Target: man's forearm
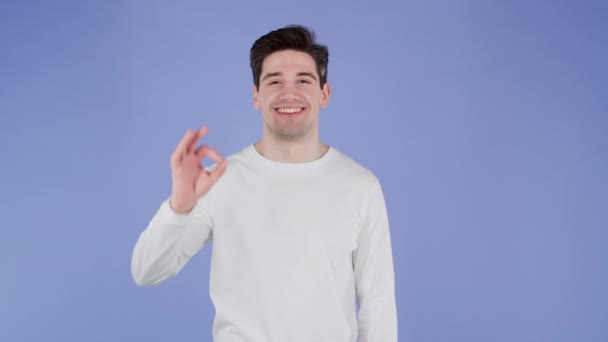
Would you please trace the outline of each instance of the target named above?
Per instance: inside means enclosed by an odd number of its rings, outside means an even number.
[[[193,253],[187,253],[186,249],[181,247],[183,239],[192,231],[194,225],[200,225],[195,214],[180,214],[173,211],[165,200],[145,230],[141,233],[133,251],[131,266],[132,277],[139,286],[148,286],[157,284],[177,274],[187,262]],[[199,231],[205,234],[205,227],[200,227]],[[206,240],[210,234],[201,237]]]

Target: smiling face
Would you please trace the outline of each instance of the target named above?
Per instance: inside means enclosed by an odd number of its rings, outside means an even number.
[[[330,89],[327,83],[321,88],[315,60],[308,53],[292,50],[282,50],[269,55],[263,60],[259,89],[253,86],[254,107],[262,112],[264,124],[264,136],[270,134],[279,139],[291,141],[313,136],[318,136],[318,123],[319,109],[327,105],[330,93]]]

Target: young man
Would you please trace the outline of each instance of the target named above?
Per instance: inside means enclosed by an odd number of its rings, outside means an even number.
[[[315,42],[314,35],[302,26],[289,26],[263,35],[251,47],[250,58],[254,81],[253,104],[263,115],[263,139],[224,159],[216,150],[203,144],[196,149],[197,141],[208,132],[206,127],[195,132],[188,130],[172,154],[172,194],[162,205],[137,241],[132,258],[132,273],[137,285],[144,286],[157,284],[177,274],[192,256],[213,239],[210,285],[210,295],[216,311],[213,334],[215,342],[251,341],[256,342],[355,342],[397,342],[397,319],[392,252],[387,214],[381,186],[374,174],[338,150],[321,142],[318,130],[319,109],[327,105],[331,89],[327,81],[328,49]],[[205,169],[200,166],[205,155],[217,163]],[[357,316],[356,303],[361,307]]]

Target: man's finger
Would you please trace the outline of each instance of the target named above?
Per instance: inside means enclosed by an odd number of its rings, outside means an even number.
[[[193,133],[191,129],[189,128],[188,128],[181,140],[179,142],[171,157],[172,162],[175,162],[179,160],[186,149],[187,145],[190,140]]]
[[[182,156],[192,150],[199,138],[206,134],[208,131],[208,127],[204,126],[195,132],[190,129],[188,129],[178,144],[171,157],[172,164],[181,160]]]
[[[207,145],[202,145],[194,152],[201,161],[204,157],[208,157],[215,161],[216,163],[220,163],[223,159],[219,152]]]
[[[218,179],[219,179],[226,169],[227,165],[227,161],[226,160],[222,160],[222,161],[218,163],[216,168],[212,171],[209,174],[209,175],[215,185]]]
[[[193,151],[199,139],[203,136],[208,132],[208,127],[204,126],[195,132],[195,133],[188,143],[186,148],[185,153],[189,153]]]

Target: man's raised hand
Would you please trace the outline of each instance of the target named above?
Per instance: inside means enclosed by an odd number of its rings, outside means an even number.
[[[197,141],[209,131],[206,126],[195,132],[190,129],[188,129],[176,148],[171,157],[172,179],[172,192],[169,204],[173,210],[179,213],[186,213],[190,212],[197,202],[199,198],[206,194],[224,172],[228,162],[214,149],[204,144],[196,148]],[[208,157],[215,161],[217,165],[213,171],[209,172],[205,170],[201,163],[204,157]]]

